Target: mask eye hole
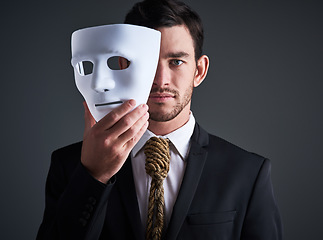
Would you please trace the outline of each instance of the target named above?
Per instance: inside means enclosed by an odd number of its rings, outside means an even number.
[[[85,76],[91,74],[92,74],[93,70],[93,63],[90,61],[82,61],[76,64],[76,68],[78,72],[81,76]]]
[[[112,56],[114,57],[110,57],[107,61],[107,66],[112,70],[122,70],[127,69],[130,65],[130,61],[127,59],[123,57],[119,56]]]

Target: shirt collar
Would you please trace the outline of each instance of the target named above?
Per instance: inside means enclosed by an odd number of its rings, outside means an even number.
[[[172,132],[164,136],[157,136],[158,137],[168,138],[171,142],[171,143],[175,148],[183,160],[185,160],[188,154],[190,146],[190,139],[193,133],[195,125],[195,119],[192,112],[190,112],[190,115],[189,120],[186,124]],[[144,146],[147,141],[152,137],[156,136],[153,132],[152,132],[147,129],[146,131],[138,142],[134,147],[131,153],[134,158],[138,153]]]

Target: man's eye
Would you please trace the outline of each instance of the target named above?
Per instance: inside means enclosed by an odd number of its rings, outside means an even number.
[[[171,65],[172,64],[176,66],[179,66],[184,63],[182,62],[184,61],[175,59],[171,61]]]

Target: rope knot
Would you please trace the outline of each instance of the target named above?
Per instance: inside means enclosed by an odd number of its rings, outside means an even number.
[[[148,140],[145,146],[145,150],[144,152],[146,156],[146,162],[145,167],[146,171],[151,177],[157,181],[163,181],[166,177],[169,171],[170,156],[169,149],[169,141],[166,139],[156,137],[152,137],[152,138]]]

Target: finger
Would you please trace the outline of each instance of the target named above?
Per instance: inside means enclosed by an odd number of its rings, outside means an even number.
[[[119,136],[118,140],[121,142],[126,143],[135,137],[142,128],[148,121],[149,117],[149,113],[147,111],[143,116],[138,119],[134,124],[121,135]]]
[[[111,130],[111,133],[108,129],[107,134],[113,134],[114,134],[116,138],[122,135],[131,128],[132,128],[135,123],[146,114],[148,114],[148,107],[146,104],[142,104],[136,108],[131,112],[127,114],[121,119],[117,122]]]
[[[120,106],[114,109],[104,117],[98,122],[96,127],[105,129],[109,129],[110,128],[115,124],[124,116],[133,109],[136,105],[136,101],[133,99],[127,101]]]
[[[85,123],[84,130],[84,138],[90,130],[96,123],[96,122],[89,110],[89,109],[85,101],[83,102],[84,110],[84,119]]]
[[[147,120],[144,124],[134,137],[129,140],[124,146],[125,148],[129,149],[133,149],[133,148],[138,142],[143,135],[147,129],[149,125],[149,123]]]

